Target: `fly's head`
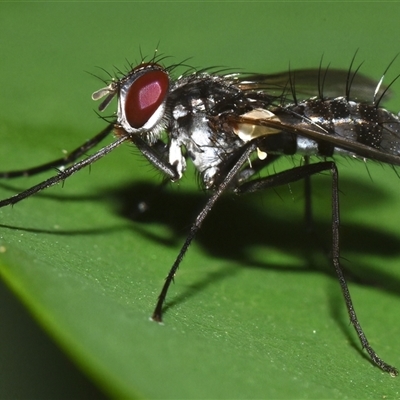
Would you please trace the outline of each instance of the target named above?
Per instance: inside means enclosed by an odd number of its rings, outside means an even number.
[[[117,123],[128,135],[139,135],[150,145],[154,144],[159,138],[167,123],[165,114],[166,108],[166,100],[168,96],[170,85],[170,78],[168,73],[163,67],[156,63],[151,62],[149,63],[143,63],[132,69],[129,73],[118,80],[114,81],[108,86],[93,93],[92,100],[98,100],[105,97],[99,108],[100,112],[104,110],[116,95],[118,102],[117,115]]]

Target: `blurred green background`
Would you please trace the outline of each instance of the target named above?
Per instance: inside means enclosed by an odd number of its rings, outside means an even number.
[[[35,318],[29,317],[5,286],[0,288],[0,398],[99,398],[103,396],[143,398],[397,398],[400,384],[370,365],[348,324],[337,282],[328,275],[308,267],[326,263],[318,244],[309,243],[302,233],[302,186],[285,187],[275,193],[221,203],[204,226],[204,232],[186,257],[171,294],[163,328],[147,322],[159,289],[190,223],[203,199],[192,176],[167,192],[151,222],[134,224],[128,217],[138,198],[150,191],[143,182],[158,183],[161,177],[128,145],[72,179],[61,186],[11,208],[0,210],[0,275]],[[189,64],[198,67],[225,66],[253,72],[271,73],[292,68],[317,67],[322,57],[335,68],[347,68],[357,48],[363,74],[377,78],[400,50],[398,38],[400,3],[383,2],[146,2],[58,3],[0,3],[0,138],[0,169],[25,168],[60,156],[62,150],[74,148],[105,126],[93,111],[97,106],[89,96],[104,84],[88,73],[108,77],[98,66],[112,73],[147,54],[151,56],[156,47],[174,63],[190,58]],[[343,254],[355,276],[366,278],[367,286],[351,281],[351,289],[362,324],[373,346],[388,361],[400,367],[399,318],[399,269],[398,238],[400,181],[390,168],[340,160],[341,169]],[[329,245],[330,179],[317,179],[315,195],[316,219],[324,245]],[[41,180],[37,177],[10,182],[0,187],[2,199]],[[399,111],[400,104],[395,95],[387,107]],[[400,70],[397,60],[388,75],[393,78]],[[207,236],[225,239],[217,245]]]

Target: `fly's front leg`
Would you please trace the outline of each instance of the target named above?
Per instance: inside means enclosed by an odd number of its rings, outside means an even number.
[[[129,138],[136,146],[140,151],[150,162],[153,165],[162,172],[169,178],[173,181],[180,179],[180,175],[177,170],[176,167],[165,161],[163,159],[159,154],[138,135],[131,134]],[[118,137],[118,132],[122,132],[121,136],[125,136],[126,134],[122,128],[115,130]]]
[[[330,171],[332,175],[332,262],[339,281],[351,322],[355,329],[362,345],[369,355],[371,359],[378,367],[394,376],[398,375],[398,370],[381,359],[370,345],[363,331],[356,315],[351,297],[340,263],[339,228],[340,223],[339,200],[338,177],[338,171],[335,163],[329,161],[312,164],[308,164],[275,174],[271,176],[247,182],[237,187],[234,191],[239,194],[249,193],[291,183],[301,179],[308,178],[315,174],[326,171]]]
[[[21,170],[10,171],[0,172],[0,178],[5,179],[20,177],[26,177],[34,175],[56,168],[65,167],[72,164],[76,161],[88,151],[97,145],[106,137],[111,133],[114,127],[114,124],[109,124],[105,129],[95,136],[87,141],[85,143],[69,153],[65,156],[56,160],[43,164],[39,166],[27,169]]]
[[[61,171],[56,175],[32,187],[9,198],[0,201],[0,208],[4,207],[8,205],[13,205],[39,192],[57,184],[63,181],[72,175],[95,162],[109,153],[129,139],[129,136],[122,136],[112,143],[104,147],[91,156],[84,159]]]

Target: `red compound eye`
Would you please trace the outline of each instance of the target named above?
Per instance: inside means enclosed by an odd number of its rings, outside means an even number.
[[[162,103],[168,90],[169,84],[168,76],[164,71],[156,70],[146,72],[132,83],[127,94],[125,104],[125,113],[127,121],[132,127],[137,129],[143,127],[148,120],[150,119],[157,109]]]

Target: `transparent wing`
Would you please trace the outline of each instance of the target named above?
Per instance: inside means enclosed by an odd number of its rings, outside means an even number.
[[[353,71],[340,69],[326,69],[316,68],[314,69],[304,69],[282,72],[274,74],[245,74],[238,77],[236,86],[245,91],[255,91],[260,90],[265,92],[269,95],[280,98],[284,95],[289,102],[294,97],[299,100],[315,96],[321,96],[329,98],[344,96],[353,100],[372,102],[374,97],[379,97],[388,88],[382,84],[376,94],[375,92],[380,80],[375,80],[367,77],[361,74],[357,71]],[[385,101],[390,97],[390,89],[385,92]]]

